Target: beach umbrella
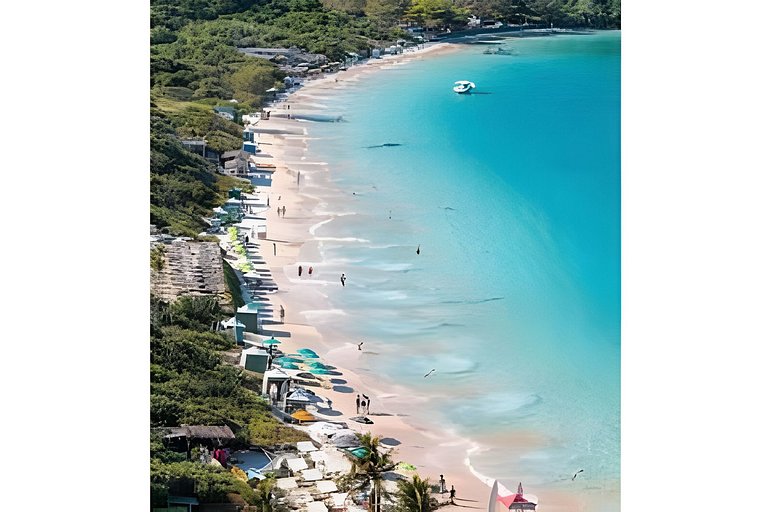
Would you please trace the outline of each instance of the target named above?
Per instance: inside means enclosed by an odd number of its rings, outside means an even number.
[[[296,370],[300,369],[295,363],[289,362],[284,363],[278,362],[276,360],[276,364],[278,364],[281,368],[286,369]]]
[[[330,372],[328,370],[321,368],[310,368],[309,371],[311,374],[318,375],[328,375]]]
[[[267,340],[263,340],[261,344],[267,346],[272,345],[277,345],[282,343],[278,340],[274,339],[274,337],[271,338]]]
[[[283,356],[279,357],[276,357],[274,361],[278,363],[302,363],[303,361],[294,357],[290,356]]]
[[[329,367],[321,362],[319,361],[313,361],[305,364],[313,368],[322,369],[329,369]]]
[[[297,350],[297,354],[298,353],[305,357],[315,358],[319,357],[316,352],[310,349],[306,348],[304,348]]]
[[[315,416],[303,409],[301,409],[291,414],[291,417],[300,421],[316,421]]]

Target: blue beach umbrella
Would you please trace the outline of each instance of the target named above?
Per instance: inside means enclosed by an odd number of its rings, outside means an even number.
[[[328,366],[319,361],[313,361],[309,363],[306,364],[309,366],[313,368],[322,369],[329,369]]]
[[[296,370],[301,369],[295,363],[289,362],[283,363],[276,361],[275,361],[281,368],[285,369],[289,369]]]
[[[274,362],[279,364],[288,363],[294,364],[297,363],[302,363],[302,360],[291,357],[279,357],[274,359]]]
[[[281,344],[281,342],[273,337],[271,339],[265,340],[262,341],[262,345],[268,346],[271,345],[276,345]]]
[[[312,350],[307,348],[303,348],[296,351],[300,354],[304,357],[307,358],[319,358],[319,356]]]
[[[314,375],[328,375],[330,372],[328,370],[320,368],[311,368],[310,367],[309,372]]]

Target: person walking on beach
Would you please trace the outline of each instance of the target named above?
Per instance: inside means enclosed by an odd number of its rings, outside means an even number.
[[[308,274],[310,278],[311,277],[313,273],[313,268],[311,265],[308,270]]]
[[[284,218],[286,214],[286,208],[287,207],[283,206],[282,211],[282,217]]]
[[[280,308],[280,317],[281,323],[284,323],[285,313],[285,311],[283,305],[281,305]]]
[[[358,350],[360,351],[363,349],[361,348],[364,342],[362,341],[356,346],[358,346]]]
[[[340,278],[341,283],[344,288],[345,285],[346,277],[344,273],[343,272]]]
[[[440,477],[439,481],[439,485],[440,493],[443,494],[446,492],[444,475],[441,474]]]
[[[273,243],[273,255],[276,256],[276,243]]]
[[[298,267],[298,276],[301,277],[303,269],[303,268],[300,264]]]
[[[327,399],[328,409],[331,410],[332,410],[332,401],[329,399]]]
[[[455,504],[455,500],[454,502],[456,492],[454,487],[452,484],[450,491],[450,502],[451,504]]]
[[[367,404],[365,400],[361,400],[360,407],[363,415],[367,413],[366,410]]]
[[[370,405],[371,401],[369,397],[367,395],[363,394],[362,396],[364,400],[364,403],[363,401],[365,411],[363,411],[367,414],[370,414]]]
[[[360,409],[361,401],[360,396],[358,393],[356,400],[356,411],[358,415],[360,413]]]

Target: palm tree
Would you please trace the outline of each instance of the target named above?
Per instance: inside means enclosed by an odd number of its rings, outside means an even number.
[[[400,512],[431,512],[437,508],[437,503],[430,495],[431,489],[429,479],[422,480],[418,475],[413,475],[412,480],[401,480],[397,482],[398,489],[396,493],[397,503],[397,510]]]
[[[370,432],[365,434],[358,435],[360,441],[361,447],[365,448],[366,452],[365,456],[355,460],[353,467],[353,476],[362,480],[362,484],[358,488],[371,485],[371,492],[369,502],[369,509],[373,512],[379,512],[381,504],[381,500],[386,494],[381,484],[385,472],[393,470],[397,464],[393,462],[390,451],[380,451],[380,436],[372,436]]]

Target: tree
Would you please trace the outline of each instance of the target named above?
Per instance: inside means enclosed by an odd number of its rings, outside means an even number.
[[[430,512],[436,509],[438,504],[436,500],[430,496],[430,483],[428,479],[423,480],[417,475],[413,475],[412,480],[401,480],[397,482],[397,490],[395,494],[397,501],[396,511],[400,512]]]
[[[455,7],[450,0],[414,0],[411,6],[406,12],[406,18],[432,28],[441,26],[461,24],[465,23],[469,13],[467,9]]]
[[[391,452],[381,450],[381,436],[374,436],[370,433],[358,435],[361,446],[366,452],[365,456],[356,460],[353,466],[353,475],[362,482],[359,488],[371,485],[371,490],[369,502],[369,510],[376,512],[380,511],[382,498],[386,497],[386,493],[382,486],[383,474],[394,469],[397,464],[393,462]]]

